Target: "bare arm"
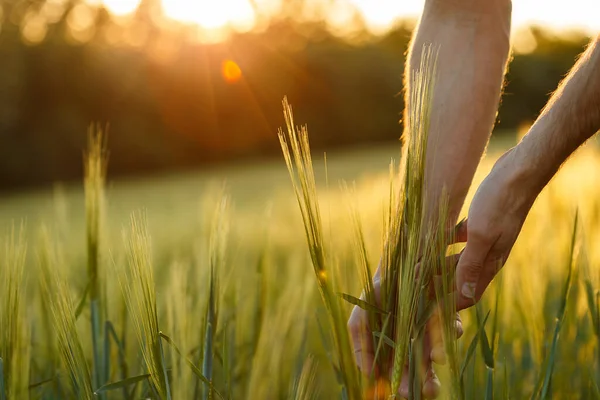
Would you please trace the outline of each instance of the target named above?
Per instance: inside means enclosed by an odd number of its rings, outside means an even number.
[[[405,74],[406,78],[419,67],[422,47],[426,44],[432,44],[440,49],[438,57],[438,75],[432,108],[426,170],[426,189],[428,204],[425,211],[426,215],[435,218],[443,186],[450,194],[450,217],[448,223],[454,225],[464,201],[476,169],[488,141],[496,114],[509,51],[511,0],[427,0],[423,14],[410,47]],[[373,363],[374,353],[366,311],[354,306],[349,323],[357,363],[363,371],[369,371]],[[428,373],[423,392],[426,396],[435,397],[439,392],[439,383],[430,363],[443,353],[441,337],[432,335],[425,343],[424,353],[430,355],[427,359]],[[402,396],[408,396],[408,381],[405,373],[400,389]],[[378,270],[374,278],[374,288],[377,293],[381,284]],[[408,79],[405,79],[406,105],[410,109]],[[461,336],[462,328],[457,320],[457,336]],[[429,332],[440,331],[430,326]],[[411,134],[405,129],[405,135]]]
[[[565,160],[580,146],[600,129],[600,35],[593,40],[554,94],[529,132],[515,148],[515,156],[517,161],[515,173],[519,175],[528,187],[523,188],[531,192],[531,196],[536,197],[558,170]]]
[[[438,77],[432,106],[426,169],[426,191],[428,198],[427,215],[435,217],[443,186],[448,192],[450,204],[449,225],[455,224],[472,181],[475,172],[489,139],[497,112],[510,46],[511,0],[428,0],[417,31],[410,49],[405,77],[409,76],[408,72],[419,68],[422,46],[430,43],[439,48],[438,63]],[[410,82],[406,81],[404,86],[409,88]],[[406,98],[407,107],[412,106]]]
[[[458,300],[459,308],[470,307],[479,299],[508,257],[532,205],[538,195],[568,157],[600,128],[600,36],[593,41],[560,85],[530,131],[521,142],[498,160],[490,173],[480,186],[470,207],[467,225],[468,237],[467,244],[458,264],[456,274],[457,288],[460,293]]]

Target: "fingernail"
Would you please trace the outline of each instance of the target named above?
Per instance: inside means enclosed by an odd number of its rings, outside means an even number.
[[[464,297],[469,298],[471,299],[475,297],[475,294],[476,284],[471,282],[467,282],[463,284],[461,292]]]
[[[431,352],[430,357],[434,362],[441,365],[445,365],[446,361],[446,355],[443,347],[441,346],[437,346],[433,348]]]

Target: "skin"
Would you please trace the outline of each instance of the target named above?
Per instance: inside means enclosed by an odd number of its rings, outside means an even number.
[[[508,257],[532,205],[539,194],[571,154],[600,129],[600,35],[593,40],[556,91],[528,133],[521,142],[502,156],[478,189],[469,209],[467,224],[467,244],[458,264],[456,273],[457,291],[457,302],[460,308],[467,308],[478,301]]]
[[[443,188],[449,196],[449,228],[455,225],[480,159],[487,145],[498,107],[510,46],[511,0],[427,0],[418,26],[412,39],[405,70],[405,89],[406,119],[411,106],[409,101],[410,85],[409,76],[420,64],[421,49],[424,44],[433,43],[439,46],[438,63],[438,75],[433,101],[427,153],[425,186],[428,202],[425,207],[426,220],[434,220]],[[423,367],[427,372],[422,394],[427,398],[437,398],[440,388],[440,383],[433,369],[432,362],[444,363],[444,356],[438,319],[434,316],[428,323],[423,352],[426,356]],[[366,311],[356,307],[352,311],[348,324],[359,368],[366,373],[370,372],[374,354],[371,341],[365,339],[371,337]],[[408,394],[407,373],[398,393],[405,398]],[[462,335],[462,326],[457,314],[456,326],[457,338]],[[377,292],[380,284],[378,270],[375,275],[374,284]],[[459,231],[459,238],[464,237]]]
[[[419,26],[413,37],[406,69],[407,75],[420,64],[420,47],[426,43],[440,44],[439,73],[431,118],[431,124],[426,166],[427,218],[435,219],[435,212],[443,187],[448,192],[450,201],[449,227],[455,224],[477,166],[488,142],[496,113],[509,51],[511,0],[427,0]],[[541,191],[571,154],[600,129],[600,36],[595,38],[560,85],[524,139],[501,157],[478,189],[469,210],[468,219],[457,231],[458,241],[466,241],[466,246],[458,261],[456,276],[458,310],[465,309],[475,304],[506,261],[532,205]],[[433,362],[444,363],[438,320],[436,315],[429,321],[423,354],[429,354],[422,365],[428,375],[422,391],[425,397],[434,398],[439,394],[439,382],[433,370]],[[358,365],[363,371],[369,371],[373,361],[373,350],[368,339],[371,335],[365,311],[355,307],[348,322]],[[400,396],[407,397],[408,386],[405,380],[400,387]],[[457,338],[462,334],[462,326],[457,315]],[[377,292],[380,283],[378,269],[374,281]]]

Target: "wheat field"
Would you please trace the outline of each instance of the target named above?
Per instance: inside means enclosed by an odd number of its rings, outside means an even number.
[[[0,201],[0,226],[4,237],[0,260],[0,399],[334,399],[377,398],[369,381],[350,365],[344,345],[345,326],[352,304],[338,297],[323,297],[323,281],[354,298],[361,294],[361,261],[374,271],[383,252],[385,217],[389,204],[389,162],[400,157],[400,144],[328,154],[326,158],[313,154],[315,191],[322,217],[322,237],[331,269],[316,275],[303,221],[283,160],[152,179],[105,180],[106,158],[98,136],[91,135],[82,185],[57,185],[51,189],[6,196]],[[575,154],[537,199],[507,263],[477,307],[462,312],[465,333],[456,346],[464,398],[600,398],[600,269],[600,148],[592,142]],[[493,142],[475,177],[463,214],[477,185],[511,141]],[[449,367],[437,367],[442,384],[441,398],[452,398]],[[364,233],[364,249],[356,245],[356,220]],[[489,314],[483,327],[475,316]],[[340,311],[334,319],[329,318],[332,309]]]

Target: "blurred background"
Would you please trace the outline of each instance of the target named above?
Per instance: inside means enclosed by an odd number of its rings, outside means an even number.
[[[4,193],[30,188],[47,187],[56,182],[81,181],[83,151],[90,122],[109,127],[110,178],[202,169],[242,160],[275,159],[281,154],[276,132],[283,124],[281,101],[286,95],[294,108],[298,123],[308,124],[313,150],[326,151],[397,141],[401,133],[402,77],[405,51],[424,0],[0,0],[0,191]],[[514,136],[534,119],[586,43],[600,27],[594,0],[571,0],[566,8],[564,2],[544,0],[513,0],[513,56],[494,136]]]

